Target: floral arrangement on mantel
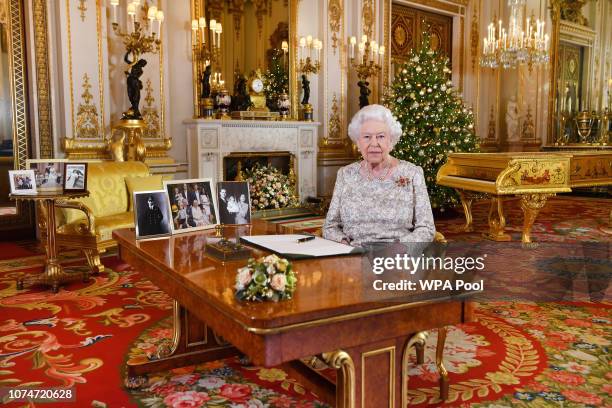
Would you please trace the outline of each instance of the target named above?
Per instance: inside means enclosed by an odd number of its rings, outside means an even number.
[[[256,259],[249,259],[247,266],[237,270],[235,290],[236,288],[236,296],[239,300],[258,301],[270,300],[275,301],[291,299],[297,285],[297,275],[289,261],[276,255],[270,255]]]
[[[252,208],[256,210],[275,209],[297,206],[298,201],[295,195],[295,184],[290,177],[284,174],[277,168],[270,166],[263,166],[258,164],[246,171],[247,179],[249,183]]]

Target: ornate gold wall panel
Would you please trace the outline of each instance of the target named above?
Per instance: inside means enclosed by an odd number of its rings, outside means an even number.
[[[98,120],[99,116],[97,111],[97,107],[93,102],[93,96],[91,93],[91,86],[89,76],[84,73],[81,86],[82,92],[77,110],[76,129],[75,139],[96,139],[100,133],[100,130]]]
[[[109,6],[105,0],[63,0],[60,12],[60,21],[62,44],[66,49],[62,62],[66,68],[63,81],[64,85],[66,120],[66,133],[62,143],[68,158],[110,158],[107,147],[111,124],[120,119],[121,114],[126,108],[124,71],[126,66],[123,60],[124,50],[121,40],[112,30],[110,22],[104,17]],[[149,126],[146,131],[144,141],[147,148],[147,158],[167,157],[167,152],[172,146],[171,138],[165,135],[164,56],[164,44],[162,43],[158,54],[146,54],[145,59],[149,62],[141,79],[146,85],[141,103]],[[156,0],[141,1],[141,8],[137,10],[139,20],[146,16],[147,5],[159,2]],[[126,12],[124,7],[119,7],[118,13]],[[108,100],[117,101],[110,107]],[[145,92],[149,100],[145,106]],[[119,14],[119,22],[123,21],[123,16]],[[91,29],[94,21],[96,30]]]
[[[329,0],[328,7],[328,14],[330,31],[332,32],[332,45],[334,56],[338,47],[338,43],[340,32],[342,26],[341,23],[344,11],[341,0]]]
[[[47,31],[47,0],[33,0],[34,34],[35,57],[38,111],[39,154],[41,158],[54,158],[54,149],[52,129],[52,110],[50,94],[50,84],[48,60],[48,53],[49,47]]]
[[[70,102],[69,110],[71,115],[70,122],[71,127],[63,140],[63,146],[68,158],[106,158],[107,154],[104,133],[106,126],[104,104],[105,72],[104,68],[102,20],[102,7],[101,0],[95,0],[96,18],[96,30],[94,35],[86,19],[80,18],[84,11],[78,6],[82,3],[69,0],[65,0],[65,7],[62,11],[65,16],[66,43],[68,59],[67,64],[68,83],[63,86],[69,86]],[[93,69],[98,74],[93,76],[87,73]],[[73,53],[73,49],[79,49],[79,53]],[[88,51],[83,51],[85,46]]]
[[[472,71],[475,72],[478,66],[480,43],[480,39],[479,36],[480,30],[479,13],[479,9],[478,5],[479,1],[476,1],[473,7],[473,11],[471,27],[470,36],[470,51],[471,57]]]
[[[362,8],[362,15],[363,33],[369,37],[367,38],[372,38],[374,30],[374,23],[375,11],[374,0],[364,0]]]

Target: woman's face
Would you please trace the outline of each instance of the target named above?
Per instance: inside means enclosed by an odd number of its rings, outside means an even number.
[[[234,202],[235,202],[235,200],[234,196],[230,196],[229,201]]]
[[[392,148],[389,128],[385,122],[376,120],[368,120],[361,125],[359,137],[357,144],[359,150],[364,160],[371,164],[379,164],[387,158]]]
[[[246,198],[244,194],[241,194],[240,197],[240,202],[245,202]]]

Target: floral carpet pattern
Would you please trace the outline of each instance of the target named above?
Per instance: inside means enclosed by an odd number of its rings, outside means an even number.
[[[147,407],[246,407],[250,408],[275,407],[323,408],[328,406],[317,401],[315,396],[281,370],[277,368],[262,368],[250,366],[247,360],[235,357],[160,373],[149,376],[148,384],[140,389],[132,392],[132,397],[140,406]],[[128,360],[140,360],[155,353],[158,345],[163,343],[172,335],[171,320],[167,318],[142,334],[134,344],[128,355]]]
[[[548,200],[546,205],[540,212],[532,228],[532,236],[535,240],[551,242],[606,241],[610,241],[611,237],[600,230],[600,228],[609,224],[610,199],[577,197],[561,195]],[[450,240],[473,241],[482,241],[482,232],[488,232],[488,213],[490,205],[488,201],[475,202],[472,208],[474,232],[468,233],[464,232],[462,228],[465,222],[462,210],[454,216],[446,219],[436,218],[436,228]],[[520,208],[520,199],[510,199],[504,202],[504,211],[506,218],[506,233],[510,234],[515,241],[520,241],[523,223],[523,214]]]
[[[76,403],[36,403],[3,401],[10,407],[145,407],[158,408],[227,407],[231,408],[326,407],[314,395],[280,369],[254,367],[237,357],[150,375],[146,385],[137,391],[127,391],[123,386],[126,359],[142,359],[154,354],[157,346],[170,336],[171,300],[129,265],[121,263],[111,253],[103,259],[107,271],[87,282],[70,284],[54,294],[39,287],[16,291],[15,279],[22,274],[41,272],[43,258],[37,248],[22,246],[26,253],[16,252],[16,258],[0,259],[0,387],[76,387]],[[475,322],[449,328],[444,355],[450,379],[450,398],[443,404],[438,398],[438,374],[434,363],[436,332],[432,332],[428,339],[424,364],[417,366],[415,357],[409,368],[409,398],[412,406],[425,407],[497,408],[516,407],[612,407],[612,370],[610,358],[612,335],[612,304],[604,302],[535,303],[531,302],[488,302],[478,304]],[[543,211],[535,226],[536,237],[582,241],[610,239],[597,229],[607,221],[608,209],[598,200],[575,200],[574,215],[580,207],[580,219],[552,205],[549,212]],[[438,228],[452,239],[473,240],[476,235],[453,232],[453,226],[461,227],[461,218],[441,221]],[[62,253],[62,264],[71,269],[82,269],[86,263],[77,251]],[[521,218],[509,226],[520,231]],[[514,265],[508,265],[507,272],[514,273]]]

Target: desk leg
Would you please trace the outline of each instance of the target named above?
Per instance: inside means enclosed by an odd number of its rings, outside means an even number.
[[[217,335],[205,324],[200,321],[176,301],[174,301],[173,310],[173,337],[159,347],[157,354],[148,361],[128,361],[127,368],[126,388],[137,388],[146,384],[146,374],[227,358],[238,354],[238,350]]]
[[[448,372],[443,363],[443,356],[444,348],[447,332],[447,327],[442,328],[438,329],[437,345],[436,350],[436,363],[440,377],[440,399],[443,401],[448,400],[449,388]]]
[[[524,221],[522,237],[522,244],[532,244],[531,235],[531,229],[539,212],[545,205],[549,197],[554,196],[554,194],[525,194],[521,196],[521,208],[524,214]]]
[[[511,235],[504,233],[506,222],[503,210],[503,201],[502,197],[493,195],[491,198],[491,205],[489,213],[489,226],[490,230],[488,233],[484,234],[485,238],[495,241],[511,241]]]
[[[407,341],[407,337],[397,338],[386,341],[344,351],[340,350],[330,353],[325,353],[321,356],[325,362],[332,367],[337,369],[336,408],[352,408],[389,407],[398,408],[403,406],[404,400],[401,395],[402,387],[402,346]]]

